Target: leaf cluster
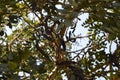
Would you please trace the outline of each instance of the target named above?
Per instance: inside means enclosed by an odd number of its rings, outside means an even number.
[[[63,1],[57,0],[0,0],[0,11],[0,79],[3,80],[7,79],[14,80],[23,80],[29,79],[34,80],[38,79],[43,80],[63,80],[63,75],[70,80],[93,80],[98,77],[102,77],[112,80],[119,79],[120,67],[120,50],[119,46],[120,40],[119,42],[120,34],[120,0],[61,0]],[[79,16],[86,13],[89,16],[83,24],[82,27],[88,28],[89,32],[88,36],[80,36],[75,34],[76,26],[80,28],[78,24],[81,20]],[[73,46],[78,40],[82,40],[84,38],[88,38],[88,44],[80,49],[72,51]],[[115,51],[111,51],[112,47],[111,47],[114,42],[116,46]],[[11,34],[7,33],[8,28],[12,30]],[[107,47],[109,44],[109,48]]]

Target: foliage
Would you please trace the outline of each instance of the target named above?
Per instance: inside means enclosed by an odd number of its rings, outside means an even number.
[[[1,0],[0,3],[0,79],[3,80],[38,80],[62,80],[64,75],[69,80],[93,80],[100,77],[103,77],[108,80],[115,80],[119,79],[120,71],[120,40],[119,42],[120,36],[120,0]],[[75,35],[76,26],[80,27],[76,24],[82,20],[78,17],[86,12],[89,16],[83,24],[82,27],[87,27],[89,32],[88,31],[88,36],[79,36]],[[77,40],[87,38],[90,39],[89,40],[87,45],[78,50],[71,51],[73,46],[71,45],[76,44]],[[111,51],[113,42],[116,47],[115,51]],[[7,30],[9,27],[12,31],[12,34],[8,34]],[[107,53],[106,49],[109,50]],[[109,44],[109,48],[107,47]]]

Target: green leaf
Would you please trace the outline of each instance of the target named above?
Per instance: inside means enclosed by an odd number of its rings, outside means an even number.
[[[116,36],[112,34],[109,34],[108,39],[109,40],[115,40],[116,38]]]
[[[4,35],[4,31],[0,31],[0,36],[3,36]]]
[[[9,64],[0,64],[0,72],[5,72],[9,70],[8,65]]]
[[[18,63],[10,61],[9,60],[8,65],[11,70],[15,70],[17,68],[18,64]]]
[[[70,76],[69,80],[76,80],[75,75],[70,75]]]
[[[113,3],[113,5],[112,3],[113,7],[120,7],[120,3]]]
[[[12,24],[10,22],[6,25],[10,26],[8,27],[12,29]]]
[[[11,23],[18,23],[18,15],[10,15],[9,18]]]
[[[20,3],[16,3],[16,6],[20,8],[20,9],[24,8],[24,5]]]

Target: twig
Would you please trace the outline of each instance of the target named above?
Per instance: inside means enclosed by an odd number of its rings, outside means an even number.
[[[75,37],[71,38],[64,42],[66,42],[74,40],[83,38],[87,38],[93,35],[86,35],[88,36],[83,36]]]
[[[80,51],[73,59],[73,60],[77,57],[83,52],[84,52],[87,47],[88,47],[90,43],[88,44],[87,45],[87,46],[80,50]]]
[[[16,39],[19,38],[22,33],[22,30],[10,43],[8,48],[10,51],[11,47],[11,46]]]
[[[46,80],[51,80],[52,76],[55,72],[57,70],[57,66],[55,66],[53,70],[50,72],[48,76],[49,76],[49,79]]]

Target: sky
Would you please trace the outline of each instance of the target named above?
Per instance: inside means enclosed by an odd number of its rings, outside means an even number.
[[[82,20],[78,22],[77,25],[75,32],[75,35],[85,36],[89,35],[87,34],[88,30],[87,28],[82,27],[82,23],[88,18],[88,14],[83,14],[78,17]],[[72,49],[71,51],[78,50],[84,47],[85,47],[88,42],[88,39],[86,38],[82,39],[79,39],[77,40],[78,44],[79,45],[73,44]],[[13,32],[11,31],[15,29],[13,29],[11,30],[10,28],[6,28],[8,34],[11,34]],[[114,42],[112,45],[112,53],[114,51],[116,47]],[[109,43],[107,46],[108,48],[107,47],[106,52],[109,52]],[[105,80],[105,79],[101,77],[102,78],[98,78],[95,80]],[[56,7],[61,8],[61,6],[59,5]],[[65,77],[62,79],[67,80]],[[20,26],[20,24],[17,25]],[[21,72],[20,74],[22,74]]]
[[[88,29],[83,27],[82,26],[83,22],[90,16],[86,13],[87,14],[83,14],[78,17],[82,20],[78,22],[75,32],[75,35],[87,36],[88,35],[87,32],[88,34]],[[78,39],[78,43],[80,43],[78,45],[74,44],[76,45],[73,44],[72,51],[77,50],[78,50],[85,47],[86,46],[88,42],[88,38],[84,38],[82,39]],[[111,52],[115,52],[114,51],[116,48],[116,44],[114,42],[112,43]],[[109,47],[110,45],[107,41],[107,46],[105,47],[107,47],[105,51],[107,52],[105,53],[109,53]],[[105,79],[106,78],[100,77],[95,80],[107,80]],[[65,80],[67,80],[66,78]],[[73,54],[73,56],[74,56],[74,55]]]

